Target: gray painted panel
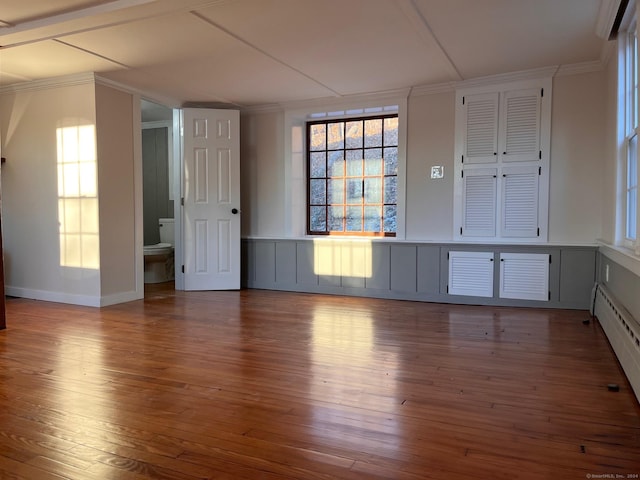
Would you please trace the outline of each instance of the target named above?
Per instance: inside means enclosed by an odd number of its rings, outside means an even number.
[[[366,279],[365,283],[366,289],[389,290],[390,288],[390,245],[386,244],[380,244],[376,243],[371,246],[372,256],[372,271],[371,277]]]
[[[318,286],[318,276],[314,270],[314,250],[312,242],[304,242],[300,241],[296,243],[296,249],[297,253],[296,257],[297,261],[296,267],[297,273],[297,284],[302,285]]]
[[[417,292],[417,247],[414,245],[391,245],[391,290],[395,291],[413,293]]]
[[[275,241],[269,241],[267,242],[257,242],[255,245],[255,278],[257,285],[264,287],[270,287],[275,285],[276,272],[275,271]]]
[[[296,264],[296,241],[277,241],[275,247],[275,283],[295,284],[296,280],[296,273],[297,269]]]
[[[437,294],[440,289],[440,246],[424,246],[422,245],[417,247],[417,263],[418,267],[417,278],[417,291],[432,294]]]
[[[640,278],[631,271],[615,262],[600,253],[600,261],[601,265],[600,274],[600,282],[604,284],[611,293],[620,301],[633,317],[636,321],[640,322]],[[606,280],[606,269],[608,265],[609,269],[609,281]]]
[[[590,306],[583,301],[590,295],[592,284],[585,279],[571,280],[584,275],[578,269],[587,256],[595,257],[596,248],[585,247],[530,245],[430,244],[377,241],[371,244],[371,278],[360,277],[363,268],[349,264],[339,267],[345,261],[356,261],[363,256],[357,246],[347,245],[346,252],[341,253],[342,246],[334,250],[335,257],[326,259],[344,272],[356,271],[359,276],[343,278],[339,275],[317,276],[314,271],[314,245],[312,240],[264,239],[248,239],[243,250],[243,262],[247,263],[245,284],[249,287],[317,293],[449,303],[584,309]],[[487,298],[449,295],[445,292],[448,276],[448,265],[447,254],[449,250],[472,251],[546,253],[552,256],[549,279],[552,298],[547,302],[498,298],[498,288],[494,298]],[[640,296],[636,297],[635,292],[640,289],[638,276],[609,261],[611,278],[608,286],[614,295],[618,292],[628,309],[638,315]],[[406,269],[416,274],[416,286],[407,280]],[[416,264],[410,265],[410,252],[415,252]],[[561,268],[563,272],[563,292],[560,296]],[[393,267],[394,289],[390,288]],[[336,246],[350,242],[343,240],[338,240]],[[568,265],[562,266],[563,256]]]
[[[595,275],[596,255],[594,251],[585,249],[581,250],[576,249],[563,251],[560,258],[560,295],[559,300],[562,302],[568,302],[583,303],[587,309],[590,301],[591,290],[595,282]]]

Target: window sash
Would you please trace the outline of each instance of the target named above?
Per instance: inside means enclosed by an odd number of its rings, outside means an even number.
[[[307,235],[340,235],[395,236],[397,227],[398,114],[389,114],[354,118],[350,117],[307,122]],[[367,130],[372,126],[373,134]]]

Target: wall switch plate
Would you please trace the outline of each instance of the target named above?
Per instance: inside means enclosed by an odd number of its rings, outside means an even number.
[[[431,169],[431,179],[440,179],[444,178],[444,166],[432,166]]]

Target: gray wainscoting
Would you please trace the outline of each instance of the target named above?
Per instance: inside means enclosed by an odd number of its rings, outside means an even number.
[[[640,276],[603,254],[599,252],[598,257],[598,283],[604,285],[607,289],[617,300],[631,315],[636,321],[640,323]]]
[[[591,293],[596,279],[597,246],[523,245],[498,245],[414,243],[382,240],[334,239],[251,239],[242,240],[243,286],[249,288],[358,296],[432,302],[467,304],[546,307],[552,308],[589,309]],[[549,272],[549,299],[545,301],[507,299],[499,297],[500,268],[499,263],[501,253],[541,253],[550,255]],[[449,251],[492,252],[494,256],[494,294],[491,298],[447,294],[449,266],[448,255]]]

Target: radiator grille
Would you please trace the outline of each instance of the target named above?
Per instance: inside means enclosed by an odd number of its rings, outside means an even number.
[[[597,285],[594,303],[594,314],[598,319],[630,383],[639,402],[640,402],[640,325],[631,315],[605,287]]]

